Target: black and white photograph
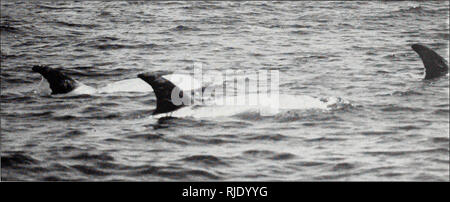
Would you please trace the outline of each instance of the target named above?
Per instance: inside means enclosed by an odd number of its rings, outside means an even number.
[[[1,0],[1,182],[267,182],[449,182],[449,1],[47,1]],[[175,196],[213,198],[222,195],[232,199],[240,195],[264,197],[272,192],[268,187],[229,187],[225,190],[189,186],[172,192]]]

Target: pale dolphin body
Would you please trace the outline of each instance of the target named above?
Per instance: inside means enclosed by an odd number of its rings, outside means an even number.
[[[138,74],[138,77],[148,83],[154,90],[157,100],[156,108],[151,115],[156,115],[163,116],[168,113],[176,117],[193,117],[197,118],[214,117],[223,117],[256,113],[260,116],[273,116],[277,114],[292,110],[307,110],[312,109],[327,110],[329,106],[338,102],[338,100],[334,100],[322,101],[316,98],[304,95],[291,95],[279,94],[275,97],[262,97],[255,93],[233,96],[226,96],[221,100],[219,99],[212,102],[203,102],[199,103],[187,102],[193,98],[189,97],[193,94],[185,90],[180,90],[180,87],[163,77],[159,73],[151,72]],[[235,101],[250,99],[259,100],[254,104],[239,104]],[[178,102],[173,100],[174,91],[177,98],[181,98],[182,102]]]

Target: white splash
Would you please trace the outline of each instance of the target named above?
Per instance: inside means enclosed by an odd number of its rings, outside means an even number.
[[[40,82],[36,89],[37,93],[41,95],[47,95],[51,94],[52,90],[51,92],[50,86],[47,80],[43,77],[42,77]]]

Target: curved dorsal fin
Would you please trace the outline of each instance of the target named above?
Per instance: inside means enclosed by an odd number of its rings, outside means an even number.
[[[162,77],[165,73],[158,73],[152,72],[154,73],[142,73],[137,76],[146,82],[151,85],[155,93],[157,100],[157,106],[154,112],[153,111],[153,115],[170,112],[174,111],[182,107],[186,106],[183,101],[180,103],[172,101],[172,93],[174,89],[177,92],[179,92],[179,97],[183,99],[190,99],[180,88],[168,80]]]
[[[432,79],[441,76],[445,75],[448,71],[448,65],[444,58],[431,49],[421,44],[413,44],[411,47],[421,58],[423,62],[425,69],[425,79]]]
[[[32,71],[40,73],[48,82],[52,91],[52,94],[61,94],[68,93],[75,89],[77,85],[76,81],[58,70],[51,68],[47,66],[37,65],[32,66]]]

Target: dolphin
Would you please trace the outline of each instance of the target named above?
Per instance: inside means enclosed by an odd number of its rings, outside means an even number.
[[[105,86],[99,88],[95,88],[84,84],[72,78],[58,69],[56,69],[43,65],[34,65],[31,69],[35,72],[40,73],[43,78],[40,86],[42,91],[48,92],[53,95],[64,94],[86,94],[103,93],[126,92],[152,92],[154,89],[141,79],[137,78],[127,79],[110,83]],[[169,72],[159,72],[159,76],[167,79],[173,82],[184,90],[189,90],[198,88],[202,88],[202,84],[189,75],[183,74],[172,74]]]
[[[149,72],[145,73],[138,74],[138,78],[142,79],[152,87],[156,96],[157,100],[157,104],[156,108],[151,115],[156,115],[158,114],[171,112],[186,106],[185,104],[181,103],[175,103],[172,99],[172,94],[174,91],[178,92],[180,97],[189,99],[187,94],[183,92],[180,88],[168,80],[162,77],[162,73]]]
[[[247,114],[257,113],[263,116],[274,116],[280,113],[288,112],[294,110],[300,110],[315,109],[326,110],[341,101],[337,99],[330,98],[329,100],[324,100],[305,95],[295,95],[281,94],[275,93],[272,95],[261,95],[261,93],[251,93],[240,95],[215,95],[204,93],[209,90],[220,90],[223,86],[219,84],[213,85],[208,85],[207,89],[203,88],[199,89],[186,90],[181,88],[157,72],[138,73],[137,77],[143,80],[154,89],[156,97],[156,109],[153,110],[152,115],[164,114],[171,117],[173,112],[178,117],[191,117],[202,118],[211,117],[244,116]],[[237,103],[237,100],[247,100],[258,101],[254,103]]]
[[[205,88],[208,86],[219,88],[223,87],[220,85],[206,82],[204,83],[187,74],[176,74],[161,71],[142,73],[137,75],[138,78],[127,79],[110,83],[105,86],[98,88],[88,86],[74,79],[62,72],[61,70],[41,65],[34,65],[31,70],[42,75],[41,85],[44,83],[45,90],[53,95],[64,94],[74,95],[81,94],[108,93],[119,92],[155,92],[157,107],[153,110],[152,115],[171,113],[177,111],[177,116],[209,117],[238,115],[244,112],[251,112],[257,110],[264,113],[271,114],[276,114],[279,107],[282,110],[322,109],[326,109],[331,105],[338,101],[323,101],[310,96],[282,95],[279,100],[283,101],[278,105],[277,99],[266,98],[262,98],[257,94],[244,95],[240,98],[245,98],[249,96],[259,99],[260,104],[254,105],[237,105],[233,104],[233,98],[239,99],[239,97],[233,96],[224,96],[217,100],[204,97]],[[220,102],[227,100],[221,98],[230,98],[232,105]],[[180,99],[174,101],[172,97]],[[200,102],[198,106],[196,101]],[[275,108],[271,107],[272,103]],[[197,93],[201,93],[199,97]]]
[[[420,44],[413,44],[411,47],[420,57],[422,59],[425,69],[425,80],[428,80],[440,77],[446,75],[448,72],[448,64],[446,60],[434,51],[424,45]]]
[[[74,90],[79,86],[80,86],[79,82],[69,77],[63,73],[55,69],[51,68],[47,66],[38,65],[34,65],[32,68],[33,71],[41,74],[43,78],[45,78],[47,81],[51,90],[51,94],[65,94],[70,92]]]

